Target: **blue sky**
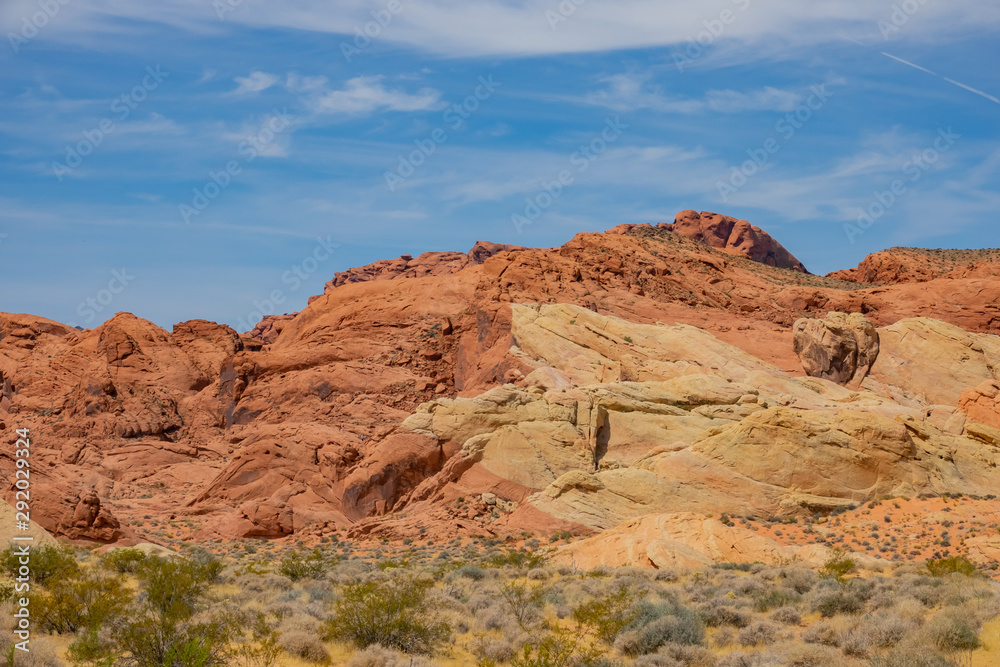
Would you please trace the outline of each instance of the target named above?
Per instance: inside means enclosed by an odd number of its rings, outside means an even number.
[[[625,222],[668,222],[681,209],[711,210],[747,219],[772,233],[817,274],[854,265],[867,254],[890,246],[991,247],[1000,245],[996,219],[1000,206],[1000,6],[987,0],[864,1],[720,0],[693,2],[638,0],[397,0],[265,3],[261,0],[6,0],[0,17],[0,274],[4,311],[26,312],[93,327],[117,311],[128,310],[166,327],[190,318],[212,319],[245,329],[275,296],[279,312],[298,310],[338,270],[405,253],[468,249],[477,239],[545,247]]]

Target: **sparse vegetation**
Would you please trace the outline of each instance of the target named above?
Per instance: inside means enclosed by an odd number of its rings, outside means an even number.
[[[62,547],[47,549],[40,560],[45,581],[33,588],[33,612],[39,641],[58,634],[69,663],[58,659],[27,664],[91,667],[284,667],[331,664],[358,667],[399,667],[466,664],[482,667],[619,667],[773,665],[869,667],[954,666],[997,657],[981,634],[1000,613],[1000,603],[993,583],[963,558],[951,557],[920,563],[886,564],[884,571],[872,570],[840,551],[816,571],[800,563],[730,563],[688,572],[600,567],[587,570],[547,563],[543,549],[513,549],[485,539],[407,545],[339,540],[336,549],[249,543],[220,559],[202,549],[189,549],[174,559],[156,558],[133,549],[114,549],[100,557]],[[791,525],[784,520],[761,522],[768,526]],[[521,536],[536,545],[535,535]]]

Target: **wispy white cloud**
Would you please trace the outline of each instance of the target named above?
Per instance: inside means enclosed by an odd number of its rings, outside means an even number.
[[[646,109],[667,113],[695,114],[710,111],[725,113],[740,113],[750,111],[791,111],[802,103],[803,95],[797,91],[783,90],[768,86],[763,88],[746,92],[734,90],[708,90],[702,98],[695,98],[671,95],[663,91],[661,86],[648,83],[650,75],[618,74],[604,78],[605,87],[586,96],[586,102],[610,108],[622,112]]]
[[[309,109],[317,114],[344,114],[351,115],[371,113],[377,111],[394,111],[407,112],[437,110],[443,108],[440,91],[429,88],[423,88],[412,94],[397,88],[389,88],[382,83],[384,76],[361,76],[347,80],[342,89],[331,89],[328,80],[324,77],[290,77],[288,84],[290,89],[303,93],[303,100]]]
[[[235,77],[234,80],[239,85],[231,92],[235,95],[240,95],[260,92],[269,88],[277,83],[280,79],[278,76],[260,71],[253,71],[246,77]]]
[[[721,12],[727,9],[737,15],[718,38],[719,43],[739,43],[750,57],[769,57],[792,45],[815,45],[841,39],[841,33],[858,40],[883,41],[877,23],[891,14],[891,4],[866,0],[753,0],[743,11],[732,0],[707,0],[697,3],[680,0],[587,0],[553,30],[546,13],[560,11],[558,0],[483,0],[473,3],[459,3],[452,0],[424,0],[407,4],[378,39],[452,57],[491,55],[521,56],[602,51],[687,44],[705,30],[705,22],[718,21]],[[221,30],[218,15],[205,0],[175,0],[167,4],[150,0],[73,0],[73,21],[55,21],[45,30],[46,37],[78,38],[82,32],[120,31],[122,17],[148,22],[158,22],[194,31]],[[371,4],[357,1],[332,3],[327,0],[293,0],[287,3],[267,3],[260,0],[246,0],[234,11],[226,14],[225,23],[322,32],[349,36],[371,19]],[[1000,6],[980,0],[955,0],[923,4],[917,18],[904,27],[907,38],[930,40],[969,26],[984,29],[1000,25]],[[0,11],[0,26],[6,31],[19,29],[22,19],[38,9],[31,0],[13,0]]]

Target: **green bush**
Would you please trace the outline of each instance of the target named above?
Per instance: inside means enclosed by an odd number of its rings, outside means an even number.
[[[450,637],[451,628],[447,623],[437,620],[434,607],[427,601],[427,592],[434,582],[410,577],[389,581],[369,581],[350,584],[343,589],[340,599],[334,605],[334,618],[324,624],[327,638],[349,641],[361,649],[375,644],[409,653],[431,654]]]
[[[534,587],[514,582],[505,582],[500,589],[500,597],[507,609],[515,619],[521,628],[527,630],[527,626],[536,618],[544,603],[545,590],[542,586]]]
[[[585,603],[573,610],[572,617],[580,625],[592,628],[597,638],[608,645],[612,644],[623,630],[634,622],[639,613],[635,603],[644,596],[644,592],[638,593],[630,589],[627,585],[621,584],[616,592]]]
[[[854,560],[838,551],[834,551],[830,558],[825,564],[821,571],[821,576],[829,578],[833,578],[839,581],[843,581],[846,575],[855,570],[856,564]]]
[[[101,559],[101,564],[105,567],[120,574],[134,574],[142,563],[147,557],[145,553],[138,549],[130,547],[125,548],[118,548],[112,549],[105,553]]]
[[[150,557],[143,560],[136,570],[142,592],[128,609],[109,618],[100,632],[95,626],[78,636],[69,649],[69,654],[75,665],[130,667],[213,667],[231,664],[230,643],[239,636],[238,628],[245,624],[245,619],[237,614],[195,615],[202,611],[204,595],[208,585],[219,574],[214,560],[201,558],[191,560]]]
[[[97,572],[88,572],[80,578],[63,579],[46,590],[32,593],[32,611],[40,627],[46,631],[60,633],[74,633],[82,629],[99,628],[106,623],[121,617],[132,600],[132,595],[119,576],[111,576]]]
[[[30,569],[29,582],[45,584],[50,581],[76,575],[80,569],[72,550],[58,545],[50,544],[30,548]],[[13,546],[3,551],[0,555],[0,566],[13,577],[17,576],[17,572],[20,566],[19,555]]]
[[[290,551],[285,554],[280,562],[278,569],[279,574],[287,577],[295,582],[305,579],[315,579],[321,577],[333,564],[323,554],[319,548],[315,548],[304,553],[298,550]]]
[[[494,555],[485,562],[486,565],[497,568],[506,566],[525,567],[530,569],[540,567],[544,562],[543,557],[538,554],[529,552],[524,550],[520,551],[509,550],[506,553]]]
[[[930,574],[936,577],[940,577],[955,573],[970,576],[976,574],[976,566],[968,559],[961,556],[954,556],[952,557],[927,561],[926,566]]]

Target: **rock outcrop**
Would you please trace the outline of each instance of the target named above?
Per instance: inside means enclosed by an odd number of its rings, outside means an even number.
[[[633,324],[578,307],[557,304],[541,306],[514,306],[512,333],[525,364],[533,369],[515,385],[501,386],[474,398],[440,399],[422,405],[400,427],[439,441],[448,459],[441,469],[396,504],[398,516],[423,516],[434,504],[487,491],[518,505],[502,525],[528,523],[543,514],[565,529],[605,530],[638,517],[665,512],[728,513],[783,516],[833,511],[887,495],[914,495],[950,489],[983,496],[1000,478],[994,467],[1000,454],[981,448],[982,433],[966,431],[955,405],[930,406],[911,395],[905,403],[896,402],[884,383],[856,392],[823,379],[793,377],[692,327]],[[953,361],[959,376],[982,374],[978,358]],[[469,524],[488,532],[498,518],[483,514],[469,518]],[[399,535],[402,525],[394,518],[389,531]],[[369,532],[383,520],[367,521]],[[928,326],[920,319],[911,326]]]
[[[584,570],[600,566],[653,568],[662,570],[703,568],[714,563],[776,563],[799,560],[814,566],[820,566],[830,559],[831,549],[820,546],[789,547],[747,529],[725,524],[721,520],[691,513],[652,514],[629,521],[592,537],[559,548],[552,558],[553,562]]]
[[[708,214],[680,219],[690,235],[656,226],[627,226],[612,234],[579,234],[559,248],[533,249],[479,243],[468,253],[439,254],[364,267],[335,280],[298,314],[267,319],[249,335],[199,319],[166,330],[126,313],[83,332],[39,317],[0,314],[0,434],[29,426],[35,439],[32,518],[51,533],[76,540],[133,542],[158,538],[144,518],[172,523],[172,539],[311,538],[346,529],[353,535],[479,535],[566,530],[599,531],[651,514],[686,512],[787,516],[832,511],[889,493],[993,493],[1000,432],[989,418],[989,382],[997,381],[1000,281],[985,273],[874,288],[805,274],[752,229]],[[795,352],[793,325],[801,317],[823,317],[830,312],[862,313],[879,329],[880,351],[873,365],[863,341],[848,387],[804,374]],[[14,466],[9,449],[0,450],[0,472],[9,475]]]
[[[970,250],[934,250],[898,247],[868,255],[856,268],[829,273],[829,278],[858,283],[884,284],[923,283],[939,278],[995,278],[1000,276],[1000,249]]]
[[[959,401],[959,407],[971,420],[1000,430],[1000,382],[993,380],[988,380],[973,388],[969,388],[962,392]]]
[[[807,273],[805,266],[772,237],[768,233],[746,221],[715,213],[686,210],[677,214],[674,223],[660,226],[730,254],[738,255],[769,266]]]
[[[873,324],[860,313],[847,314],[833,312],[823,319],[805,318],[798,320],[793,327],[794,348],[808,376],[822,378],[839,384],[858,387],[867,376],[879,353],[879,336]]]

